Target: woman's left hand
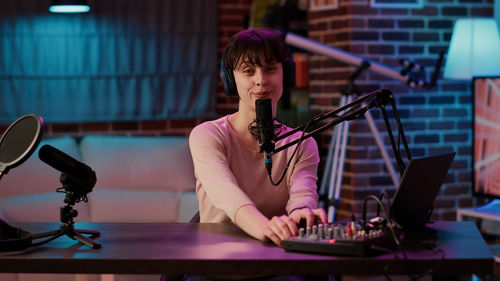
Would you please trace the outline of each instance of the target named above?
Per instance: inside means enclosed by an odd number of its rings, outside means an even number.
[[[326,224],[328,220],[327,219],[326,212],[321,208],[313,209],[306,207],[305,208],[297,209],[291,212],[289,216],[289,217],[293,219],[297,225],[302,220],[300,219],[305,219],[306,221],[307,226],[312,226],[315,224],[315,220],[318,219],[319,223]]]

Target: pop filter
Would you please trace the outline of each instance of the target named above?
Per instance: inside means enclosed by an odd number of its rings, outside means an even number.
[[[41,140],[43,131],[43,121],[41,117],[35,114],[27,114],[19,118],[6,129],[0,139],[0,178],[7,173],[9,169],[17,166],[23,163],[36,149]],[[20,228],[16,228],[11,226],[4,221],[0,219],[0,251],[9,251],[22,250],[31,246],[32,240],[32,235],[28,232]]]
[[[17,166],[23,163],[36,149],[41,140],[43,132],[43,119],[38,115],[31,113],[32,114],[27,114],[19,118],[7,128],[0,139],[0,178],[7,173],[9,169]]]

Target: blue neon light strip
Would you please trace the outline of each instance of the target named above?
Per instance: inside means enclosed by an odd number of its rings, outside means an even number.
[[[53,13],[83,13],[88,12],[90,11],[90,7],[87,5],[53,5],[49,7],[49,11]]]

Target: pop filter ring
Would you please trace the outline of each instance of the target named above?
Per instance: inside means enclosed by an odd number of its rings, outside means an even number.
[[[41,116],[31,113],[20,117],[7,128],[0,139],[0,177],[8,172],[9,169],[18,166],[31,156],[31,155],[36,149],[42,139],[43,131],[43,120]]]
[[[18,166],[28,159],[36,149],[40,142],[43,134],[43,120],[41,116],[31,113],[22,116],[15,121],[5,130],[0,139],[0,178],[7,173],[9,169]],[[31,246],[33,237],[30,233],[21,228],[16,228],[11,226],[0,218],[0,251],[14,251],[23,250]]]

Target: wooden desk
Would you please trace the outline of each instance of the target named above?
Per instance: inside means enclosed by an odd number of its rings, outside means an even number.
[[[161,273],[176,274],[180,273],[199,274],[334,274],[346,275],[367,274],[402,274],[431,272],[438,275],[459,274],[493,274],[494,260],[479,232],[473,222],[439,222],[429,226],[437,231],[437,245],[443,252],[436,252],[419,247],[406,250],[407,261],[399,251],[397,259],[392,253],[371,258],[342,257],[288,252],[270,243],[263,243],[248,236],[232,224],[186,224],[182,223],[156,224],[76,223],[74,227],[101,231],[101,236],[97,240],[102,244],[102,248],[94,250],[66,236],[60,237],[47,244],[19,253],[0,253],[0,272],[49,273],[106,273],[129,274],[157,274]],[[59,223],[9,223],[16,227],[22,227],[33,234],[58,229]]]

